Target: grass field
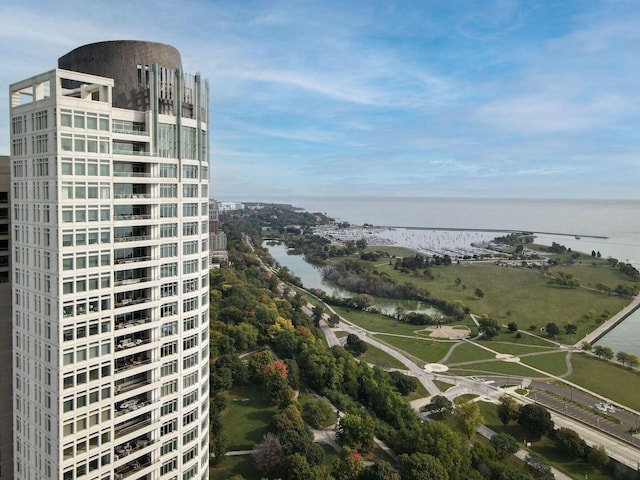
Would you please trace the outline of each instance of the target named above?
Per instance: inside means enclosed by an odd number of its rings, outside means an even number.
[[[405,352],[419,360],[425,363],[431,363],[436,362],[445,356],[451,344],[438,342],[428,339],[423,340],[419,339],[411,338],[398,337],[390,335],[376,335],[376,338],[390,345],[395,348]]]
[[[512,375],[516,375],[526,377],[540,377],[543,376],[526,367],[517,363],[513,363],[496,360],[497,361],[485,362],[481,362],[473,364],[469,364],[462,367],[455,367],[450,369],[450,373],[458,375],[484,375],[493,373],[497,374]]]
[[[392,356],[372,345],[368,344],[366,352],[358,357],[359,360],[385,368],[390,368],[407,369],[404,365]]]
[[[573,374],[566,379],[582,386],[640,412],[640,373],[606,361],[598,359],[590,355],[582,354],[575,354],[572,356]]]
[[[262,436],[266,433],[266,428],[273,414],[277,412],[277,407],[272,405],[262,390],[249,387],[234,387],[229,392],[229,401],[228,406],[222,413],[222,421],[224,429],[229,437],[228,451],[251,449],[262,440]]]
[[[234,456],[225,458],[220,464],[210,469],[210,474],[209,478],[212,480],[225,480],[237,475],[241,475],[247,480],[260,480],[264,476],[257,468],[251,456],[249,454],[244,456]]]
[[[550,322],[554,322],[561,326],[566,320],[578,326],[578,331],[573,337],[577,340],[596,327],[595,320],[585,320],[584,316],[592,309],[598,315],[606,310],[612,313],[620,311],[630,300],[614,296],[607,296],[599,292],[583,289],[567,289],[547,284],[549,279],[530,269],[500,267],[490,263],[464,263],[459,265],[454,264],[447,267],[431,267],[435,280],[429,280],[422,276],[403,274],[389,266],[382,266],[378,269],[386,272],[398,282],[409,282],[426,289],[436,296],[451,301],[461,301],[477,314],[487,314],[506,323],[513,321],[522,329],[527,329],[531,324],[539,328]],[[484,293],[484,298],[477,298],[474,294],[475,288],[480,288]],[[457,287],[453,281],[459,277],[466,288]],[[561,334],[558,340],[571,342],[571,338],[565,339]],[[601,267],[603,274],[610,275],[606,267]]]
[[[567,373],[566,359],[567,353],[565,352],[554,352],[554,353],[535,355],[521,357],[521,362],[544,371],[553,375],[559,376]]]
[[[397,334],[415,336],[415,331],[425,328],[422,326],[418,326],[405,323],[377,313],[366,312],[358,310],[349,309],[342,307],[333,307],[335,311],[349,321],[364,329],[374,332],[380,332]]]
[[[518,343],[511,343],[502,341],[498,342],[494,341],[480,341],[479,343],[499,353],[518,355],[522,355],[530,353],[539,353],[541,352],[557,350],[558,349],[548,342],[545,346],[535,345],[530,345]]]
[[[465,362],[491,359],[495,357],[495,355],[484,349],[478,347],[473,344],[465,342],[455,348],[455,349],[449,358],[446,363],[448,365]]]

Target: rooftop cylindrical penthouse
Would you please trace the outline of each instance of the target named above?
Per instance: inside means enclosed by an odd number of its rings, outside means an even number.
[[[113,95],[113,106],[116,107],[144,111],[148,110],[151,104],[149,87],[155,62],[160,73],[160,79],[164,81],[163,72],[170,72],[166,80],[170,81],[178,71],[182,72],[181,56],[177,49],[169,45],[155,42],[130,40],[100,42],[85,45],[75,49],[58,59],[58,68],[96,75],[114,79],[115,84]],[[181,72],[178,77],[182,76]]]

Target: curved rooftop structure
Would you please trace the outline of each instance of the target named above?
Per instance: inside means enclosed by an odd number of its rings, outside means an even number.
[[[150,105],[149,94],[149,81],[153,63],[157,62],[159,70],[173,73],[178,71],[182,73],[182,63],[180,53],[175,47],[165,44],[156,42],[132,40],[117,40],[100,42],[84,45],[73,50],[58,59],[58,68],[110,78],[114,79],[113,102],[114,107],[143,111],[148,110]]]

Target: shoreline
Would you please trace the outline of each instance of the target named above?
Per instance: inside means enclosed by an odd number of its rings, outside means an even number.
[[[480,228],[442,227],[432,227],[384,226],[376,226],[376,227],[392,229],[421,230],[448,231],[471,232],[496,233],[527,233],[544,235],[565,236],[577,238],[605,239],[609,239],[608,236],[585,234],[561,233],[554,232],[532,231],[515,230],[505,229]]]

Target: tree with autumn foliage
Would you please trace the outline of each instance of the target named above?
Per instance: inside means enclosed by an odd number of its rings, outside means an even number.
[[[288,405],[294,399],[294,391],[289,385],[287,379],[288,370],[286,364],[282,361],[278,360],[263,366],[263,381],[266,389],[272,401],[273,402],[282,406]]]

